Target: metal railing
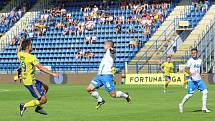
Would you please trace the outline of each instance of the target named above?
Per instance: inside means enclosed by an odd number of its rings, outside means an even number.
[[[209,72],[212,67],[213,67],[214,55],[215,43],[214,45],[215,39],[215,16],[214,14],[214,18],[211,20],[209,25],[207,27],[206,25],[206,30],[202,33],[197,41],[195,41],[195,47],[197,47],[200,53],[199,57],[203,60],[203,64],[202,69],[203,72]]]
[[[136,73],[138,73],[138,71],[143,67],[141,66],[139,67],[140,64],[143,65],[146,63],[147,63],[147,62],[158,50],[160,46],[160,45],[157,44],[161,42],[158,42],[162,39],[160,38],[166,38],[172,30],[173,29],[168,29],[173,26],[174,26],[174,22],[172,22],[162,34],[156,39],[153,43],[145,52],[142,56],[141,59],[140,57],[136,63]],[[141,64],[142,62],[140,61],[144,60],[146,61],[142,64]],[[153,50],[155,51],[150,51]]]
[[[199,56],[203,61],[202,72],[209,72],[211,68],[212,68],[214,64],[213,63],[214,60],[211,59],[214,59],[215,42],[215,16],[214,14],[214,18],[211,20],[209,25],[207,25],[205,31],[204,30],[200,36],[199,34],[198,40],[194,42],[194,46],[192,47],[196,47],[198,50],[200,54]],[[190,51],[186,51],[184,55],[188,57],[191,53]]]
[[[160,39],[164,37],[165,37],[165,40],[170,34],[171,32],[173,36],[175,32],[176,34],[176,27],[179,26],[179,20],[183,20],[186,16],[187,18],[188,13],[190,13],[191,9],[192,6],[190,4],[188,7],[187,5],[184,9],[184,12],[181,12],[179,16],[180,17],[178,17],[175,19],[174,20],[167,28],[153,43],[145,52],[142,56],[143,57],[139,58],[135,65],[136,65],[136,73],[138,73],[138,71],[144,67],[142,66],[148,64],[148,62],[155,53],[159,51],[160,44],[159,46],[158,44]],[[146,60],[143,62],[142,64],[142,60]],[[171,27],[173,26],[174,26],[172,30]],[[170,33],[167,32],[171,31],[170,32]],[[155,51],[150,51],[153,50]],[[166,49],[165,51],[167,51]]]

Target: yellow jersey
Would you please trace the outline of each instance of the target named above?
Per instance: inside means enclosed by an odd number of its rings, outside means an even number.
[[[34,55],[23,52],[18,52],[17,55],[20,62],[20,63],[22,70],[21,74],[24,85],[33,85],[33,83],[36,79],[35,78],[35,65],[39,64],[39,61],[38,60]]]
[[[161,65],[161,69],[162,67],[164,71],[164,76],[170,76],[170,73],[174,72],[173,71],[173,67],[174,69],[173,63],[169,62],[171,63],[167,62],[165,62]]]
[[[114,67],[110,68],[112,69],[112,73],[114,77],[116,73],[116,68]]]

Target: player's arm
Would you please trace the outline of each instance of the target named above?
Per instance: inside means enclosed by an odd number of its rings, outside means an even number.
[[[189,67],[185,67],[184,72],[190,75],[190,68]]]
[[[174,73],[174,65],[172,65],[170,72],[173,73]]]
[[[49,70],[47,70],[49,69],[45,67],[39,63],[35,65],[39,70],[47,74],[54,76],[59,76],[59,73],[53,72]]]
[[[47,70],[49,69],[43,66],[43,65],[39,63],[38,59],[34,56],[33,57],[32,55],[31,60],[32,58],[31,63],[41,71],[47,74],[54,76],[59,76],[59,73],[51,72],[53,71]]]
[[[24,39],[21,38],[20,41],[20,43],[17,49],[16,48],[16,53],[20,52],[21,51],[22,43]]]
[[[160,65],[160,68],[163,73],[164,71],[164,63]]]

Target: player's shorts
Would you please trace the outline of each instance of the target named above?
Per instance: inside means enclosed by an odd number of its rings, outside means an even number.
[[[25,86],[29,91],[33,97],[38,99],[43,96],[45,95],[43,91],[42,90],[42,83],[40,81],[36,80],[33,85],[25,85]]]
[[[168,81],[172,78],[170,76],[165,76],[165,81]]]
[[[207,89],[207,87],[203,80],[193,81],[190,79],[188,81],[188,94],[193,94],[196,89],[200,90],[198,91],[202,91],[206,89]]]
[[[109,74],[105,74],[103,75],[98,75],[91,81],[91,85],[92,83],[97,89],[103,86],[104,84],[105,89],[108,93],[113,92],[115,90],[115,86],[113,80],[114,79],[113,75]]]

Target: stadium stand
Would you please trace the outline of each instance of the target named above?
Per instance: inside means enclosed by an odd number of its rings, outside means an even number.
[[[173,31],[175,31],[174,36],[176,37],[174,38],[170,38],[170,33],[169,35],[167,31],[165,34],[165,31],[158,37],[159,39],[151,45],[150,44],[149,49],[145,50],[141,57],[133,59],[132,61],[137,63],[133,64],[132,62],[131,65],[132,68],[132,65],[136,65],[135,67],[137,74],[139,70],[146,72],[159,72],[160,64],[167,56],[172,55],[174,56],[175,67],[175,71],[177,71],[180,64],[185,62],[187,58],[185,60],[184,53],[183,56],[174,54],[178,50],[180,50],[176,48],[183,47],[187,48],[188,51],[190,47],[180,46],[181,45],[179,41],[178,42],[178,38],[180,39],[181,43],[188,38],[189,38],[189,35],[194,28],[195,30],[199,22],[210,8],[211,4],[208,0],[204,2],[197,3],[193,1],[191,5],[187,7],[187,9],[185,13],[180,15],[180,17],[176,18],[171,26],[175,26]],[[187,21],[187,25],[186,28],[180,26],[179,21]],[[171,51],[168,50],[172,49],[172,46],[175,46],[175,50],[170,53],[166,53]],[[163,43],[161,42],[160,42],[163,37],[164,39]],[[177,41],[178,45],[176,45],[175,41]],[[206,27],[202,27],[203,30]],[[161,49],[165,48],[164,49],[164,50]],[[167,39],[167,44],[166,42]]]
[[[117,70],[121,70],[124,66],[124,62],[129,62],[139,50],[148,40],[158,28],[171,11],[175,8],[175,1],[159,4],[148,3],[138,4],[115,1],[110,2],[94,1],[88,2],[84,1],[68,2],[60,3],[56,1],[52,1],[51,3],[54,7],[41,11],[40,17],[33,21],[29,27],[28,31],[22,33],[14,39],[19,39],[15,45],[9,45],[2,51],[0,53],[1,58],[0,63],[0,71],[13,71],[19,66],[15,51],[21,37],[31,37],[33,44],[33,52],[39,59],[41,63],[47,66],[51,66],[53,70],[60,71],[93,71],[97,69],[103,53],[103,41],[112,40],[115,42],[116,53],[115,64]]]
[[[11,11],[7,13],[1,14],[0,27],[0,35],[2,35],[10,29],[16,22],[20,20],[21,17],[25,14],[28,9],[32,7],[33,3],[34,5],[36,1],[34,0],[20,0],[17,5],[13,7]],[[1,3],[3,4],[6,2]]]

